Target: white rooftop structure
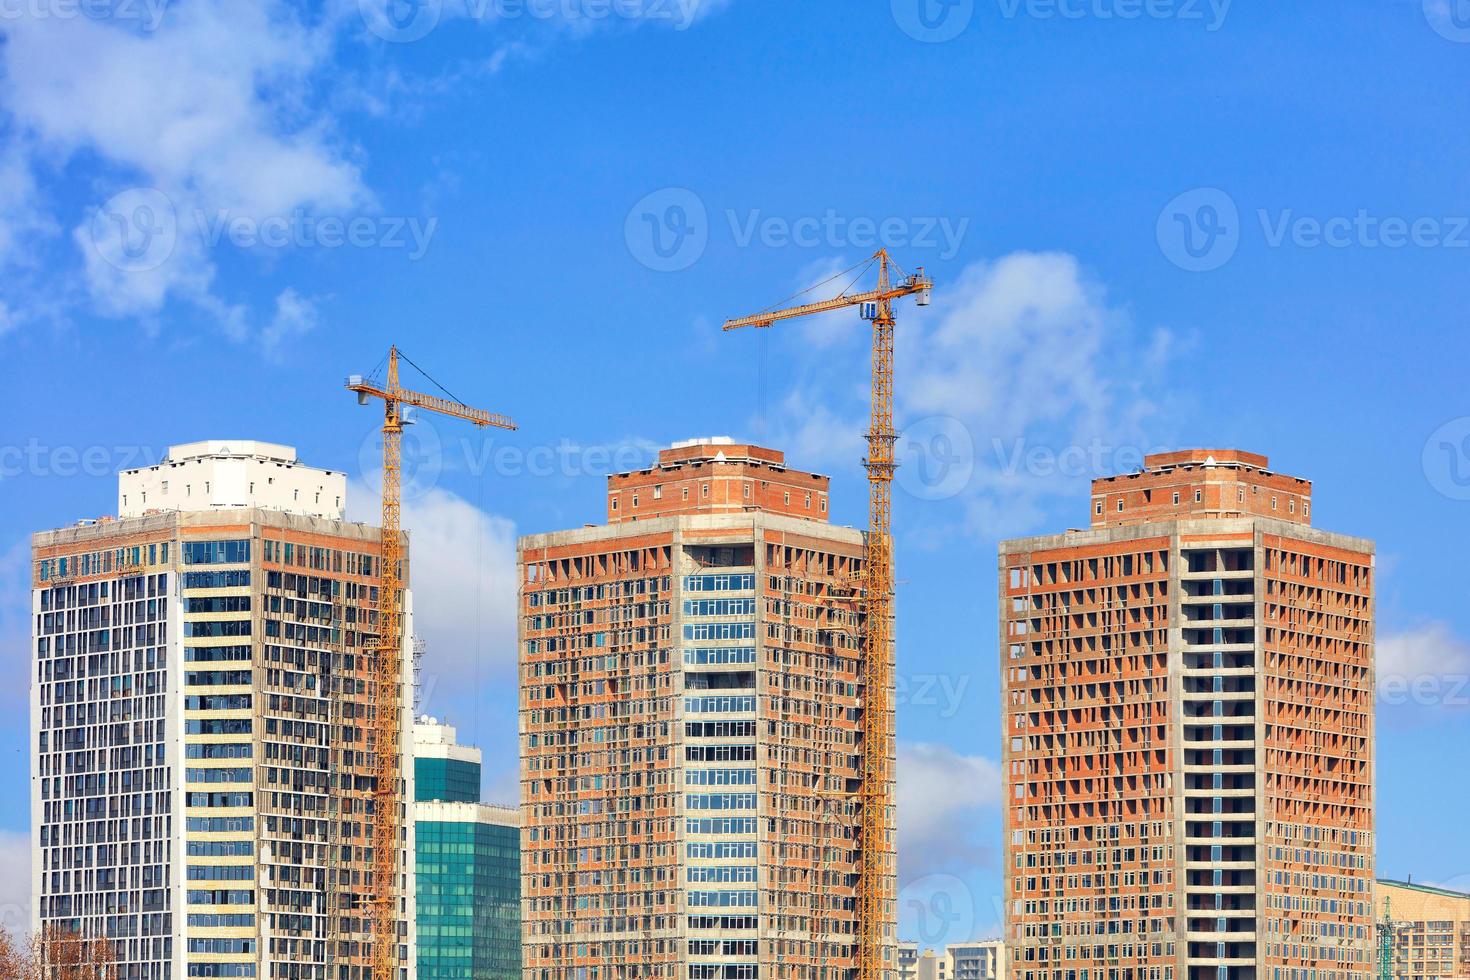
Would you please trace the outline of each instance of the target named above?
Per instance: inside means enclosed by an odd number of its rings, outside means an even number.
[[[690,448],[696,446],[725,446],[734,444],[733,438],[728,436],[711,436],[677,441],[673,442],[671,448],[676,449]]]
[[[455,726],[447,724],[427,715],[423,715],[416,719],[413,729],[414,756],[421,758],[448,759],[481,764],[482,754],[478,747],[458,744],[457,739],[457,730]]]
[[[346,474],[301,465],[294,447],[250,440],[209,440],[172,446],[164,460],[155,465],[120,472],[117,513],[120,518],[138,517],[152,512],[225,510],[240,508],[260,508],[319,518],[343,520],[346,498]]]

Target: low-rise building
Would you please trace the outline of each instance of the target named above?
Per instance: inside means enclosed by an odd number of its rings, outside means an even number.
[[[418,980],[519,980],[521,975],[519,809],[481,803],[481,753],[479,748],[458,744],[455,728],[424,717],[414,727],[414,744],[418,949]]]
[[[952,980],[1000,980],[1005,974],[1006,961],[1004,942],[996,939],[951,945],[945,950],[951,966],[949,975]]]
[[[1451,978],[1470,978],[1470,894],[1406,881],[1379,880],[1377,884],[1379,915],[1393,920],[1397,937],[1393,972],[1397,980],[1447,980]]]
[[[918,943],[902,942],[897,946],[898,980],[917,980],[917,964],[921,952]]]
[[[899,980],[1003,980],[1006,960],[1003,940],[995,939],[954,944],[949,945],[942,950],[921,950],[917,943],[901,943],[898,952]]]

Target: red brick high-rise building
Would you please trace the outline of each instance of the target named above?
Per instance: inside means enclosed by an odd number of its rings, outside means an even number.
[[[828,524],[828,478],[790,469],[779,451],[715,440],[676,445],[647,469],[609,478],[607,523],[523,538],[519,546],[524,977],[528,980],[757,980],[838,980],[854,968],[856,840],[860,823],[850,796],[860,787],[862,648],[853,592],[864,554],[862,532]]]
[[[1005,917],[1011,980],[1366,980],[1373,971],[1374,738],[1373,547],[1370,542],[1311,528],[1311,483],[1272,472],[1264,456],[1229,450],[1195,450],[1149,456],[1142,472],[1094,481],[1091,529],[1002,542],[999,556],[1005,788]]]

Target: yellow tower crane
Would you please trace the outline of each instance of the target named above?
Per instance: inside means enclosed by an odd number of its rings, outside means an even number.
[[[516,429],[509,418],[465,405],[457,400],[419,393],[400,387],[398,365],[401,354],[395,346],[390,349],[385,380],[381,383],[361,376],[350,376],[345,387],[357,393],[360,405],[374,397],[384,404],[380,587],[378,602],[378,632],[370,689],[370,722],[375,744],[372,758],[374,789],[372,884],[369,894],[373,937],[372,980],[398,980],[397,945],[399,855],[405,806],[399,767],[401,748],[400,715],[403,707],[402,642],[401,440],[405,424],[411,421],[407,409],[415,408],[468,421],[480,428]]]
[[[858,269],[856,277],[833,298],[775,309],[725,322],[723,330],[769,327],[776,322],[856,306],[872,325],[872,392],[868,441],[869,519],[861,597],[864,613],[864,639],[862,788],[857,795],[861,818],[857,899],[858,925],[858,980],[883,980],[884,924],[895,904],[896,852],[894,841],[892,759],[895,735],[893,696],[895,681],[893,634],[894,571],[891,532],[891,503],[897,433],[893,421],[895,300],[914,295],[918,306],[929,306],[933,283],[920,266],[912,276],[900,273],[885,250],[880,250],[869,259],[825,282],[831,282]],[[879,278],[875,289],[850,293],[851,285],[862,279],[876,263]]]

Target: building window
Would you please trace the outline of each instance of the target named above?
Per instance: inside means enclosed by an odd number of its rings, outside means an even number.
[[[1197,489],[1195,492],[1194,499],[1196,503],[1202,503],[1202,490]]]
[[[619,508],[619,499],[615,496],[610,499],[610,509],[613,511],[617,511]]]
[[[702,494],[701,494],[703,498],[708,498],[709,494],[710,487],[707,483],[702,485]]]
[[[639,504],[639,495],[637,492],[633,492],[631,499],[631,507],[636,508]]]
[[[1173,505],[1179,505],[1180,501],[1180,495],[1177,491],[1172,494],[1172,501]]]
[[[1103,512],[1103,504],[1101,500],[1100,500],[1095,503],[1095,514],[1100,516]]]
[[[689,489],[687,486],[682,488],[682,498],[685,502],[689,499]]]
[[[1124,502],[1123,498],[1119,498],[1117,502],[1117,510],[1120,514],[1124,509]]]
[[[743,495],[746,500],[751,499],[751,486],[748,482],[743,485]]]
[[[655,485],[653,489],[653,499],[658,500],[662,499],[662,485]]]

